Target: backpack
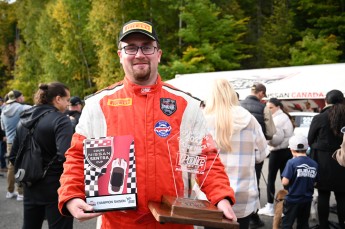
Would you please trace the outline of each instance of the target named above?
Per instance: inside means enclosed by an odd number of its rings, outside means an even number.
[[[36,183],[45,177],[47,171],[57,157],[57,155],[50,161],[46,167],[43,166],[43,160],[40,147],[33,136],[35,127],[36,127],[40,119],[52,111],[48,111],[38,118],[38,119],[32,128],[28,130],[26,135],[20,146],[14,163],[15,173],[15,181],[20,185],[24,186],[29,187]]]

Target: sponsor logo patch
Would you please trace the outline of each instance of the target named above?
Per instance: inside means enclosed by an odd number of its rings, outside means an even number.
[[[164,138],[170,135],[172,128],[168,122],[164,121],[158,121],[155,125],[154,129],[155,133],[160,137],[163,137]]]
[[[150,33],[152,33],[152,26],[146,23],[142,22],[132,22],[134,23],[130,23],[123,27],[123,33],[125,33],[131,30],[139,29],[144,30]]]
[[[175,100],[168,98],[161,98],[160,101],[160,108],[164,114],[166,114],[168,116],[172,115],[177,109],[176,100]]]
[[[110,99],[107,101],[107,105],[112,106],[131,106],[132,104],[132,98],[123,98],[119,99]]]

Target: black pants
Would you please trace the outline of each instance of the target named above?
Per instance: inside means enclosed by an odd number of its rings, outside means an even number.
[[[259,193],[259,199],[260,197],[260,181],[262,169],[264,162],[263,160],[261,163],[259,163],[255,164],[255,168],[257,180],[257,185]]]
[[[73,217],[68,217],[62,216],[58,210],[58,202],[54,203],[42,205],[34,204],[29,204],[24,202],[24,222],[23,229],[41,229],[42,227],[43,222],[45,218],[47,219],[49,227],[49,229],[72,229],[73,227]]]
[[[331,191],[323,190],[318,190],[318,205],[317,210],[318,208],[318,213],[320,229],[327,229],[329,228],[328,224],[329,210],[329,204]],[[337,205],[337,211],[339,226],[343,229],[345,229],[345,222],[344,224],[345,218],[345,192],[334,192],[335,197]],[[338,182],[342,182],[344,181],[340,181]]]
[[[261,174],[264,162],[263,160],[262,162],[255,164],[255,168],[257,181],[257,185],[259,194],[259,199],[260,197],[260,182]],[[258,215],[256,211],[255,213],[254,213],[250,216],[250,220],[254,222],[261,221],[261,220]]]
[[[271,151],[269,158],[268,172],[267,185],[267,202],[272,204],[274,203],[275,187],[275,182],[278,171],[279,170],[280,170],[280,174],[282,173],[285,167],[288,160],[292,158],[292,154],[290,150],[291,149],[285,148],[287,149],[282,149],[274,151]]]
[[[284,201],[284,205],[283,210],[284,215],[282,223],[282,228],[285,229],[291,229],[294,223],[295,219],[297,219],[297,229],[309,229],[309,225],[308,223],[310,212],[311,204],[311,200],[310,202],[302,203],[290,203],[286,201]]]

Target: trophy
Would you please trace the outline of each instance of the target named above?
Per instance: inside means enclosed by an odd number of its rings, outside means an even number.
[[[207,200],[206,196],[201,190],[204,185],[211,170],[218,157],[218,151],[215,143],[212,137],[208,132],[203,118],[199,119],[202,122],[193,122],[194,116],[189,119],[185,118],[182,122],[181,127],[179,132],[168,139],[167,141],[170,160],[170,165],[174,182],[175,196],[163,195],[160,202],[156,202],[150,201],[148,206],[155,219],[161,223],[167,223],[188,224],[213,227],[218,228],[240,228],[237,222],[229,220],[223,217],[223,212]],[[201,111],[196,113],[202,115]]]

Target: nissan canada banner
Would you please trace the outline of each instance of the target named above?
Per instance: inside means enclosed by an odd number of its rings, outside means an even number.
[[[250,89],[254,82],[261,82],[266,86],[268,99],[273,97],[286,100],[305,99],[324,99],[327,92],[334,89],[338,89],[345,93],[345,64],[341,64],[336,64],[314,65],[290,67],[269,68],[245,70],[199,73],[178,75],[173,79],[166,82],[199,98],[205,100],[209,92],[212,81],[217,78],[224,78],[231,82],[240,96],[240,101],[250,94]]]

